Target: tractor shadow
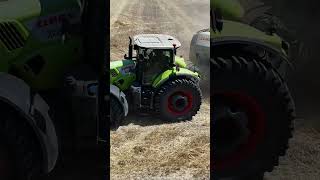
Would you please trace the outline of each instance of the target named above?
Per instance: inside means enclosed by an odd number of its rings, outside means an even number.
[[[151,126],[156,125],[169,124],[174,123],[167,120],[163,120],[156,116],[157,115],[149,114],[138,114],[131,112],[133,113],[129,113],[122,124],[122,126],[126,126],[130,124],[132,124],[142,126]]]

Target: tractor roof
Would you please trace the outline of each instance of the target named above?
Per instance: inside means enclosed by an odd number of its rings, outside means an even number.
[[[173,47],[174,43],[178,49],[181,45],[181,43],[175,38],[169,35],[161,34],[141,34],[133,37],[134,46],[135,45],[136,45],[140,47],[155,49],[173,49],[174,45]]]

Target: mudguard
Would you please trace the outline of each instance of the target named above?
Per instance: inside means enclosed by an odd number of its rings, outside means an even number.
[[[275,34],[269,35],[255,28],[245,24],[237,22],[224,20],[224,29],[220,32],[211,32],[211,47],[216,47],[221,45],[230,44],[249,45],[259,47],[267,51],[286,62],[289,66],[294,67],[289,60],[289,56],[282,47],[284,42],[280,37]]]
[[[96,81],[79,81],[74,79],[75,83],[75,84],[72,95],[75,96],[90,98],[96,98],[96,96],[98,89],[98,82]],[[110,95],[112,95],[118,99],[120,103],[123,107],[125,113],[125,117],[128,113],[128,102],[127,102],[125,94],[116,86],[110,84]],[[106,98],[108,101],[107,97]]]
[[[229,19],[230,20],[237,20],[241,19],[244,15],[245,11],[238,0],[211,0],[211,9],[219,9],[225,18]]]
[[[128,102],[127,102],[125,94],[122,92],[120,90],[117,86],[111,85],[110,86],[110,95],[112,95],[116,97],[119,101],[123,108],[125,115],[126,117],[128,113]]]
[[[176,68],[172,68],[174,69],[164,71],[164,72],[157,76],[154,81],[152,85],[155,88],[159,87],[164,83],[168,81],[170,79],[174,77],[182,77],[194,80],[195,81],[199,81],[200,78],[198,73],[196,72],[194,72],[188,69],[183,68],[179,68],[179,70],[176,69]]]
[[[0,100],[16,110],[28,123],[38,137],[38,141],[41,146],[43,160],[43,164],[42,168],[44,173],[50,172],[54,167],[56,163],[58,156],[58,145],[56,132],[52,121],[49,114],[49,107],[45,101],[37,94],[33,93],[27,84],[23,80],[19,79],[14,76],[4,73],[0,73],[0,84],[3,86],[0,86]]]
[[[175,59],[175,64],[182,68],[186,68],[187,64],[185,62],[184,58],[176,56]]]
[[[220,32],[211,32],[211,38],[215,43],[219,43],[223,41],[230,40],[241,39],[245,39],[248,41],[257,41],[261,43],[267,44],[274,47],[278,49],[281,49],[281,45],[282,39],[278,36],[274,34],[273,35],[269,35],[264,32],[257,29],[248,25],[238,22],[233,21],[223,20],[223,30]]]

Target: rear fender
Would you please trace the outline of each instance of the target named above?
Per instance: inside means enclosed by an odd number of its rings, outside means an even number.
[[[197,82],[200,80],[199,74],[188,69],[183,68],[179,68],[179,72],[175,67],[174,69],[164,71],[164,72],[157,76],[152,85],[155,88],[159,87],[163,84],[169,80],[173,78],[183,78],[190,79]]]
[[[262,49],[264,50],[273,57],[268,63],[272,66],[274,70],[278,71],[278,72],[281,76],[282,77],[286,77],[287,71],[287,67],[290,67],[291,69],[295,69],[289,58],[282,50],[267,43],[264,43],[258,40],[239,37],[234,38],[236,37],[230,38],[232,37],[225,37],[227,38],[220,39],[216,39],[211,42],[211,52],[217,52],[216,49],[229,49],[230,45],[232,47],[237,47],[239,48],[251,46],[257,49]],[[232,51],[231,48],[230,51]]]
[[[3,84],[0,88],[0,101],[6,104],[10,107],[16,110],[30,126],[38,138],[38,141],[41,147],[43,160],[43,164],[42,169],[44,173],[50,172],[54,167],[56,163],[58,156],[58,146],[57,137],[54,126],[51,119],[49,115],[49,107],[45,101],[38,95],[32,92],[28,85],[23,81],[11,75],[3,73],[0,73],[0,84]]]

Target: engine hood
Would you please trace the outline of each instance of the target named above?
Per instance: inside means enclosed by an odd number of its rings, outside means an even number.
[[[135,65],[135,64],[133,60],[129,60],[126,59],[124,60],[111,61],[110,64],[110,69],[113,69],[120,68],[128,66]]]
[[[40,1],[38,0],[0,0],[0,20],[12,20],[12,19],[16,20],[21,21],[35,17],[39,16],[41,9]]]

